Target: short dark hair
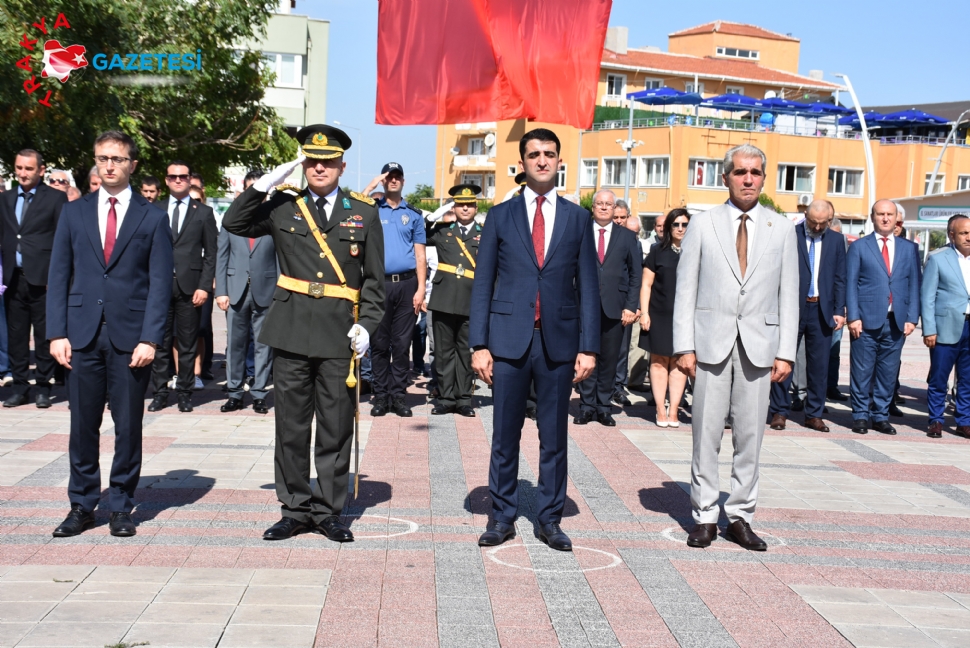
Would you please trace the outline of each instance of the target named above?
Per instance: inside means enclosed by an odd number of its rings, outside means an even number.
[[[152,175],[146,175],[141,181],[141,186],[152,186],[159,190],[161,182],[160,184],[159,179]]]
[[[264,175],[264,172],[260,169],[252,169],[245,174],[243,181],[244,183],[249,182],[254,182]]]
[[[33,156],[36,160],[38,168],[44,165],[44,161],[42,156],[37,150],[27,148],[22,150],[17,153],[17,157],[23,156],[28,157]]]
[[[198,180],[199,186],[204,188],[205,185],[203,177],[199,173],[195,172],[190,172],[190,182],[193,180]]]
[[[97,137],[94,143],[94,148],[106,142],[115,142],[123,145],[127,147],[129,157],[133,160],[139,160],[139,153],[137,145],[130,136],[123,132],[115,130],[110,130],[102,133]]]
[[[690,214],[688,210],[683,208],[676,208],[668,212],[664,221],[664,229],[660,244],[662,249],[665,248],[669,248],[672,244],[672,234],[673,224],[676,219],[683,216],[690,220]]]
[[[548,129],[542,128],[537,128],[525,133],[520,140],[519,145],[520,159],[524,159],[527,142],[534,140],[546,142],[554,142],[556,146],[557,156],[560,152],[561,146],[560,140],[554,132]]]
[[[182,160],[176,159],[169,162],[166,167],[166,172],[172,166],[183,166],[187,168],[190,178],[192,174],[192,170],[189,164]]]

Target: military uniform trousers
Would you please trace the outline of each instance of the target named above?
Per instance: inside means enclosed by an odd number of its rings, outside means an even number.
[[[354,407],[355,391],[346,386],[350,363],[347,358],[315,358],[274,348],[275,357],[273,370],[276,435],[274,468],[277,495],[282,505],[282,515],[307,523],[321,523],[327,516],[340,514],[346,502],[354,421]],[[317,475],[311,484],[309,452],[314,414],[317,424],[312,456]]]
[[[469,345],[469,317],[440,311],[433,311],[432,321],[435,344],[435,363],[438,376],[439,404],[446,406],[471,406],[473,375],[471,368],[471,351]]]

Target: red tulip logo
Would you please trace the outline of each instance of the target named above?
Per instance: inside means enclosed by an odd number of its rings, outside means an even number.
[[[56,40],[50,40],[45,43],[43,60],[44,68],[40,76],[56,78],[62,83],[66,81],[72,71],[86,67],[89,63],[85,57],[85,47],[81,45],[71,45],[65,48]]]

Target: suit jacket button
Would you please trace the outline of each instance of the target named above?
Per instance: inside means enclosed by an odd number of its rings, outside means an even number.
[[[535,307],[535,303],[533,302],[530,303],[530,308],[534,308]]]
[[[738,320],[741,320],[742,319],[742,315],[739,314],[738,316]]]
[[[740,295],[744,295],[746,294],[744,290],[741,290],[740,293]]]
[[[106,274],[104,275],[103,276],[104,279],[108,279],[108,275]]]
[[[317,278],[321,278],[323,277],[323,273],[321,272],[317,272],[316,274]]]
[[[103,302],[102,300],[98,300],[98,302],[96,302],[100,305],[104,303]]]

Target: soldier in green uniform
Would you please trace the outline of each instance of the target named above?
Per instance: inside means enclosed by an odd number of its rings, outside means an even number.
[[[263,533],[266,540],[284,539],[306,529],[318,530],[335,542],[353,541],[352,531],[338,519],[346,501],[355,409],[355,390],[346,385],[354,354],[361,358],[384,314],[384,233],[373,200],[355,193],[345,194],[337,185],[345,167],[343,155],[352,142],[343,131],[326,125],[312,125],[297,132],[303,154],[296,161],[283,165],[262,177],[234,201],[222,222],[228,232],[245,237],[273,236],[281,273],[259,340],[274,348],[274,388],[276,432],[275,468],[276,490],[282,506],[282,519]],[[301,163],[308,187],[301,191],[289,185],[276,186],[276,193],[264,202],[267,192],[283,180]],[[310,441],[314,413],[317,420],[316,441],[313,453],[317,478],[310,484]]]
[[[476,416],[471,401],[474,374],[471,368],[471,354],[468,346],[470,303],[477,254],[482,228],[475,221],[477,210],[477,195],[482,191],[479,186],[461,183],[448,191],[454,200],[455,223],[438,222],[429,228],[427,234],[427,245],[436,247],[438,263],[429,304],[435,343],[435,358],[440,398],[431,413],[435,415],[455,413],[468,417]]]

